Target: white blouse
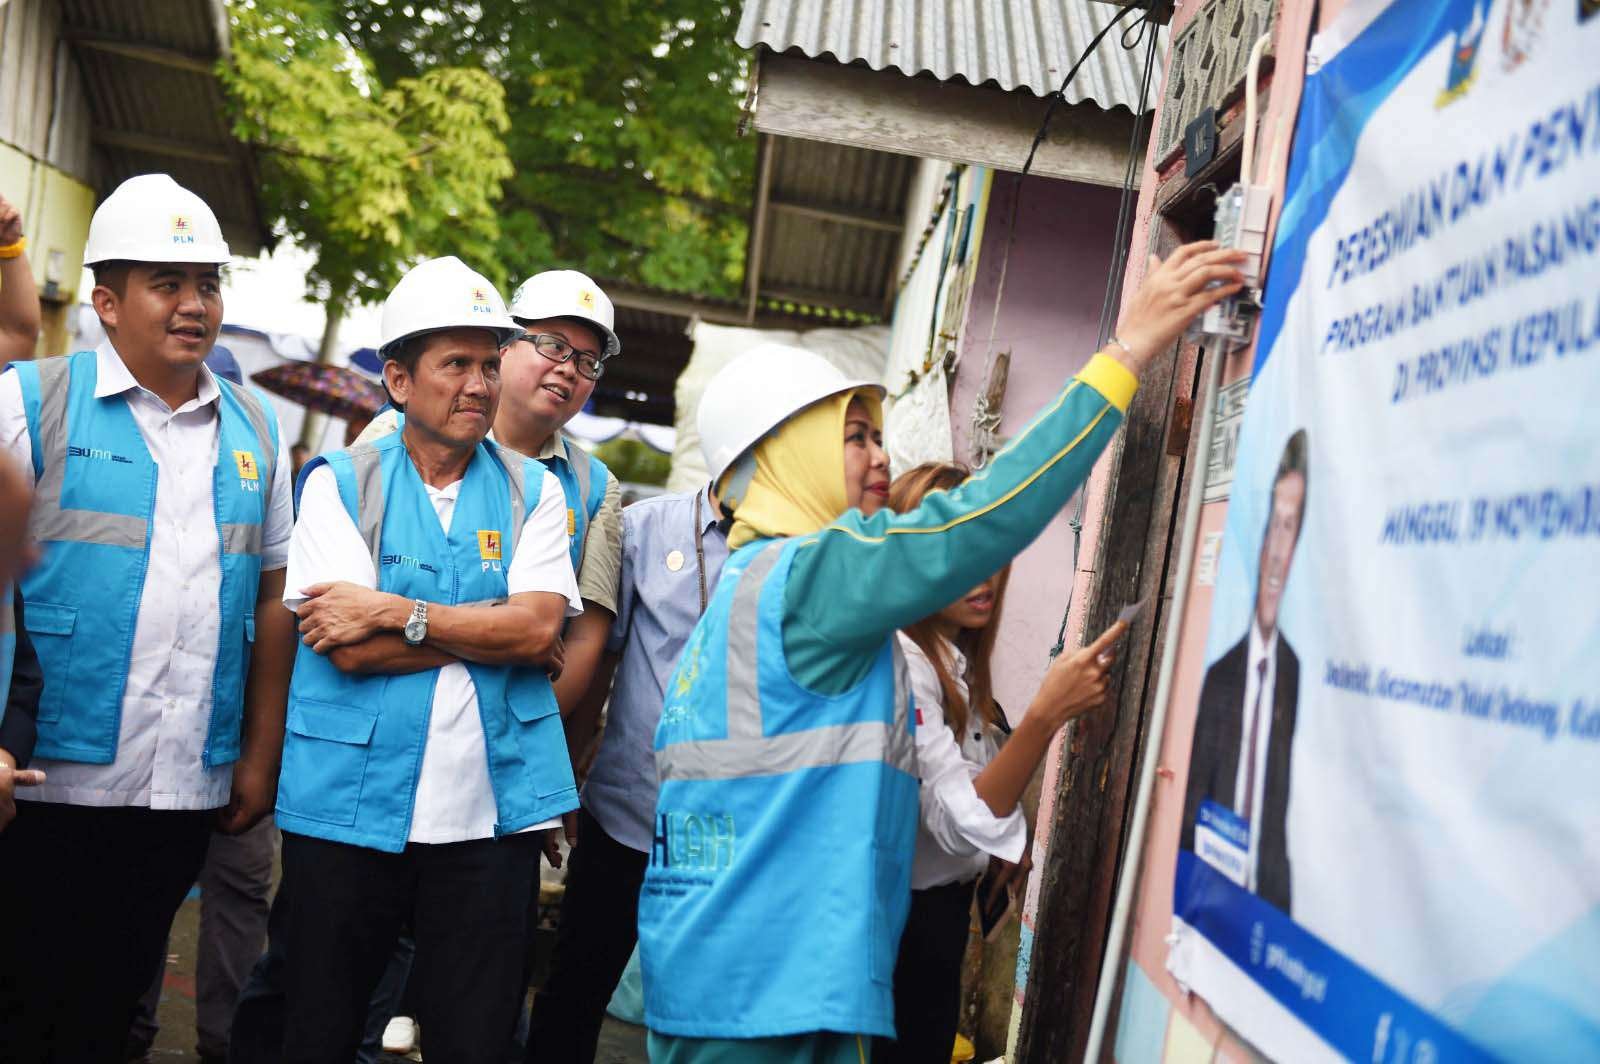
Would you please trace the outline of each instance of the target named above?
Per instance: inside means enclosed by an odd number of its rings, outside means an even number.
[[[972,781],[998,752],[997,728],[974,716],[959,741],[946,721],[942,690],[932,663],[909,637],[902,633],[898,637],[905,656],[917,714],[916,743],[919,763],[921,812],[912,876],[912,889],[924,889],[973,879],[983,874],[991,854],[1012,863],[1021,860],[1028,831],[1020,807],[999,818],[976,792]],[[965,694],[965,659],[953,645],[947,644],[955,672],[955,681]]]

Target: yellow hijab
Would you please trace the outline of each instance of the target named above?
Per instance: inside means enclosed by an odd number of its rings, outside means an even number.
[[[736,549],[759,538],[803,535],[820,530],[848,510],[844,479],[844,424],[849,403],[858,398],[866,407],[875,428],[882,425],[882,406],[875,389],[862,388],[823,398],[789,417],[754,445],[754,473],[741,499],[728,497],[743,460],[737,462],[718,480],[717,497],[734,511],[734,523],[729,536],[729,549]]]

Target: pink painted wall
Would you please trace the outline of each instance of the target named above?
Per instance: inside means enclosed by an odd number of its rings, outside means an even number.
[[[993,180],[950,404],[956,458],[969,462],[973,403],[982,388],[1001,265],[1005,258],[1008,216],[1020,183],[1022,193],[993,350],[1012,354],[1000,432],[1016,434],[1094,353],[1104,285],[1111,261],[1119,191],[1035,176],[1020,182],[1016,174],[996,173]],[[1024,712],[1042,676],[1066,604],[1072,557],[1070,505],[1014,563],[994,665],[996,694],[1014,723]],[[1080,558],[1085,565],[1093,556],[1093,543],[1086,535]]]

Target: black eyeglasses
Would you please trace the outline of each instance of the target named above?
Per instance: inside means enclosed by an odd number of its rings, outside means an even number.
[[[529,341],[540,355],[557,363],[564,363],[576,358],[576,369],[584,377],[592,381],[599,381],[604,371],[604,359],[595,353],[576,349],[564,339],[553,334],[524,332],[519,339]]]

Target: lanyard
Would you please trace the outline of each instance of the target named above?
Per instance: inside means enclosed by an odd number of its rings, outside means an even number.
[[[704,614],[708,602],[703,541],[702,494],[698,492],[695,497],[694,514],[694,532],[700,608],[700,615]]]

